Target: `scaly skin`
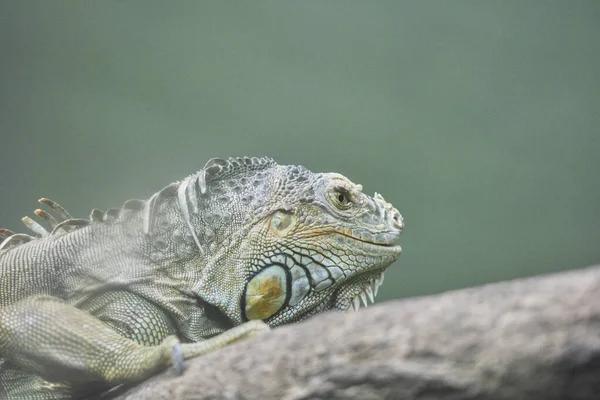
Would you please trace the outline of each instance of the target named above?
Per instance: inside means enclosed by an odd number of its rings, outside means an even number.
[[[401,214],[379,195],[370,198],[344,176],[333,173],[313,173],[302,167],[278,165],[269,158],[211,159],[200,172],[168,186],[145,201],[128,201],[120,210],[92,211],[90,221],[73,219],[57,203],[42,199],[53,211],[53,215],[37,209],[35,213],[53,228],[50,232],[27,217],[23,221],[39,238],[0,230],[0,294],[0,397],[20,399],[77,398],[86,392],[143,379],[171,365],[181,370],[183,359],[194,357],[275,326],[298,321],[328,309],[351,310],[373,298],[388,266],[398,258],[402,249],[396,243],[403,226]]]

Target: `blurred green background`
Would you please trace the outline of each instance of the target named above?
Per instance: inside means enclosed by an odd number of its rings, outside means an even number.
[[[388,273],[379,299],[405,297],[600,263],[600,1],[197,1],[21,1],[0,1],[0,222],[3,227],[23,231],[19,217],[31,213],[42,195],[59,201],[77,216],[87,216],[91,208],[119,206],[128,198],[143,198],[198,169],[212,156],[269,155],[281,163],[301,164],[314,171],[337,171],[364,185],[366,192],[380,191],[405,216],[404,254]]]

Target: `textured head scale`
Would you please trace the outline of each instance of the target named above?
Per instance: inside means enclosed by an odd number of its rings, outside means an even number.
[[[197,235],[197,231],[192,224],[188,204],[191,203],[194,214],[199,213],[199,205],[197,195],[197,191],[201,195],[205,195],[207,191],[207,184],[211,183],[215,184],[219,181],[226,181],[233,178],[240,182],[231,186],[231,190],[221,189],[213,186],[212,195],[222,195],[217,201],[223,203],[229,203],[228,191],[231,196],[233,192],[240,193],[247,182],[247,176],[253,176],[255,179],[264,178],[264,174],[256,173],[269,168],[277,164],[270,158],[242,157],[228,159],[214,158],[208,161],[204,168],[194,175],[187,178],[179,185],[178,192],[179,205],[184,219],[197,246],[199,251],[204,252],[203,247]],[[214,216],[220,217],[221,213]],[[150,230],[148,226],[146,233]]]
[[[379,195],[370,197],[362,193],[362,187],[335,173],[314,173],[300,166],[280,166],[269,158],[246,158],[211,159],[200,172],[182,181],[177,189],[180,210],[195,244],[206,260],[194,289],[201,297],[214,305],[236,323],[252,319],[262,319],[273,326],[303,319],[315,313],[332,308],[342,310],[359,307],[359,299],[372,301],[386,269],[400,255],[401,249],[396,242],[403,227],[402,216]]]

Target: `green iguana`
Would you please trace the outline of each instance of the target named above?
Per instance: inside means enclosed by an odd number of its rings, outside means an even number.
[[[183,361],[278,325],[299,321],[322,311],[358,309],[361,302],[373,301],[386,269],[402,252],[396,243],[404,224],[400,213],[376,193],[373,198],[362,193],[362,187],[335,173],[313,173],[303,167],[278,165],[270,158],[245,158],[211,159],[202,170],[157,192],[147,200],[129,200],[119,209],[93,210],[89,219],[73,219],[59,204],[47,199],[41,199],[53,212],[35,211],[52,229],[48,230],[26,216],[23,221],[36,236],[0,231],[0,398],[29,399],[77,398],[103,388],[140,381],[172,365],[181,372]]]

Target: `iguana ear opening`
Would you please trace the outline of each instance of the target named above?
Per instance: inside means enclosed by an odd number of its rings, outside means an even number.
[[[272,316],[284,307],[289,300],[289,294],[288,285],[290,284],[287,272],[280,266],[269,266],[262,270],[251,279],[246,286],[243,297],[243,304],[244,316],[249,320],[259,319],[264,320]]]

